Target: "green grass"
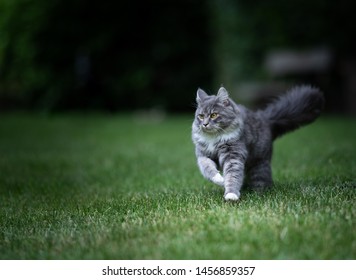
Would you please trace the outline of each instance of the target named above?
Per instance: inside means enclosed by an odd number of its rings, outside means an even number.
[[[139,119],[132,116],[68,115],[45,117],[30,115],[13,114],[0,116],[0,259],[356,259],[356,253],[356,187],[356,120],[336,117],[322,118],[313,124],[276,141],[273,161],[275,188],[261,196],[244,189],[240,204],[224,203],[221,189],[204,180],[198,171],[190,138],[191,116],[170,116],[162,122]]]

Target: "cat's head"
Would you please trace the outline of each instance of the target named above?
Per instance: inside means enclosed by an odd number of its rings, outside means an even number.
[[[207,134],[215,135],[224,133],[236,128],[236,107],[233,102],[229,97],[227,90],[223,87],[221,87],[216,95],[209,95],[204,91],[202,89],[198,89],[196,98],[197,106],[194,123],[199,130]]]

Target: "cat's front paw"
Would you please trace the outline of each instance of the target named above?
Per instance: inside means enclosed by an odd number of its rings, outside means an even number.
[[[225,201],[230,201],[235,202],[239,200],[239,195],[238,195],[234,193],[227,193],[224,197]]]
[[[223,187],[224,185],[224,180],[223,175],[222,177],[220,173],[218,173],[212,178],[212,182],[218,185]]]

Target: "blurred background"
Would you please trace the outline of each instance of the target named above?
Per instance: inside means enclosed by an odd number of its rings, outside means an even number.
[[[193,110],[196,90],[199,86],[210,93],[215,93],[221,84],[227,88],[236,101],[253,106],[261,104],[295,84],[310,83],[321,88],[325,93],[327,100],[326,110],[331,113],[356,114],[356,48],[354,15],[356,11],[354,1],[346,0],[272,0],[268,1],[258,0],[185,0],[175,1],[153,0],[149,1],[131,0],[110,1],[74,0],[0,0],[0,110],[30,110],[48,112],[80,110],[117,112],[133,110],[156,110],[166,112],[184,112]]]

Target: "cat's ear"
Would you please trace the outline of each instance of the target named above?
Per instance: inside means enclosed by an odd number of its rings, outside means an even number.
[[[198,87],[197,93],[196,100],[199,105],[204,99],[206,99],[208,96],[208,94],[203,90],[199,88]]]
[[[217,94],[217,97],[221,103],[225,106],[228,106],[230,103],[229,99],[229,95],[227,91],[224,87],[220,87],[220,88]]]

